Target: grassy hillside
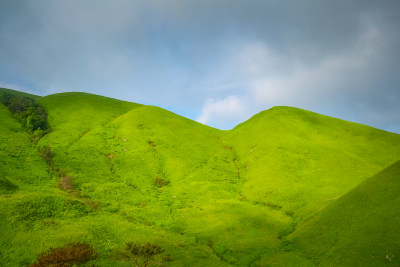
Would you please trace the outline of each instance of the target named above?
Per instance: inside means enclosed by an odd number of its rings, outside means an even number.
[[[35,144],[30,142],[28,133],[18,123],[4,106],[0,105],[2,149],[0,178],[3,189],[0,198],[0,215],[4,218],[0,232],[5,237],[1,242],[0,262],[2,266],[22,266],[35,262],[37,255],[49,249],[76,242],[87,242],[97,253],[89,262],[87,266],[131,266],[133,260],[126,256],[127,242],[139,244],[150,243],[159,245],[163,251],[155,260],[171,266],[264,266],[268,265],[293,266],[311,266],[315,263],[300,248],[287,252],[286,236],[295,230],[298,222],[340,197],[372,175],[400,158],[400,136],[372,128],[289,107],[277,107],[259,114],[230,131],[223,131],[200,124],[157,107],[141,105],[84,93],[64,93],[41,97],[33,97],[47,112],[50,131]],[[14,92],[0,89],[0,94]]]
[[[315,260],[318,265],[331,266],[380,266],[387,265],[398,266],[400,262],[400,234],[399,230],[400,220],[400,160],[394,164],[364,182],[334,202],[322,211],[312,216],[300,226],[293,236],[293,242],[304,251],[307,256]]]
[[[393,163],[400,158],[400,148],[399,135],[370,127],[318,114],[297,108],[285,107],[274,107],[257,115],[233,129],[226,138],[234,147],[239,159],[244,181],[242,194],[251,201],[281,208],[290,212],[298,212],[303,213],[327,204],[333,199],[337,198],[373,174]]]
[[[127,111],[141,105],[85,93],[61,93],[44,97],[38,99],[38,102],[49,112],[48,121],[54,131],[43,139],[42,143],[49,142],[64,146],[74,142],[91,130],[97,127],[101,127]]]
[[[48,183],[51,178],[50,177],[47,172],[47,167],[38,154],[36,147],[31,142],[26,132],[18,122],[14,119],[12,115],[5,106],[0,104],[0,167],[1,165],[0,172],[0,191],[4,192],[8,191],[7,187],[16,188],[16,186],[22,186],[25,184],[39,184]]]
[[[83,197],[100,202],[109,213],[121,215],[133,224],[152,228],[155,233],[167,231],[178,237],[190,238],[191,254],[197,249],[206,251],[204,258],[215,258],[214,262],[229,262],[234,263],[255,261],[261,252],[253,248],[271,250],[280,243],[276,233],[283,230],[290,221],[287,217],[265,207],[258,207],[239,200],[240,196],[237,189],[240,183],[231,148],[220,139],[224,132],[205,126],[156,107],[146,106],[134,106],[129,111],[92,126],[82,123],[87,129],[80,134],[79,138],[70,138],[70,134],[59,133],[56,128],[39,142],[39,146],[50,147],[54,154],[54,165],[73,178],[75,186]],[[51,119],[58,110],[63,110],[64,104],[49,105],[45,101],[41,101],[49,113],[50,124],[54,126]],[[79,129],[80,113],[66,122]],[[270,220],[265,222],[258,218],[260,214],[274,213]],[[247,232],[249,224],[257,223],[261,228],[254,228],[251,234]],[[184,240],[170,245],[179,248],[178,244],[184,244],[188,242]],[[193,253],[185,264],[194,264]],[[105,118],[102,114],[96,114],[98,120]],[[231,225],[227,230],[225,226],[229,221]],[[92,104],[85,102],[84,107]],[[243,223],[247,218],[249,222]]]

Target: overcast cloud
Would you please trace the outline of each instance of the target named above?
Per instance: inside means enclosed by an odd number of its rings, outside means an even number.
[[[260,111],[279,105],[293,106],[395,132],[400,133],[400,33],[400,2],[396,0],[369,1],[271,0],[266,1],[204,0],[132,0],[105,1],[97,0],[62,1],[52,0],[1,0],[0,8],[0,86],[42,95],[71,91],[82,91],[145,104],[158,105],[195,120],[218,128],[229,129]]]

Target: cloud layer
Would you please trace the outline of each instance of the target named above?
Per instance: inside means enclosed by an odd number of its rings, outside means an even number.
[[[23,0],[19,1],[5,0],[0,3],[0,85],[42,95],[66,91],[83,91],[146,104],[158,105],[215,127],[229,129],[257,112],[278,105],[295,106],[400,133],[400,79],[398,74],[400,54],[399,15],[400,4],[397,0],[373,1],[321,1],[315,0],[293,1],[250,1],[140,0],[130,1],[126,0],[108,1],[91,0],[73,1]]]
[[[221,100],[211,99],[207,99],[203,106],[201,115],[197,119],[197,121],[204,124],[217,125],[223,128],[229,128],[229,122],[234,121],[240,120],[244,120],[248,118],[246,103],[243,102],[242,99],[237,96],[229,96]]]

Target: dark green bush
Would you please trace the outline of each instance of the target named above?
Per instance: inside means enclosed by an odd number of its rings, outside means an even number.
[[[10,193],[15,191],[18,187],[12,183],[7,179],[3,177],[0,177],[0,193]]]
[[[40,198],[32,199],[28,199],[20,202],[14,209],[14,214],[17,220],[28,222],[33,222],[33,221],[51,218],[57,218],[72,217],[74,218],[84,216],[88,214],[93,211],[91,208],[85,205],[81,202],[76,200],[70,200],[55,196],[46,196]]]
[[[14,116],[21,124],[25,128],[26,128],[33,138],[36,141],[48,132],[49,128],[47,121],[47,114],[43,107],[36,103],[34,99],[17,95],[7,94],[2,95],[2,103],[7,106],[10,111]]]
[[[49,167],[53,167],[53,155],[50,148],[48,147],[43,147],[38,149],[41,157],[43,158]]]
[[[166,186],[170,183],[168,180],[162,178],[158,175],[156,175],[154,181],[154,182],[157,187],[161,187]]]
[[[290,210],[288,211],[285,212],[285,213],[287,216],[294,217],[295,214],[294,211]]]
[[[48,128],[47,123],[47,114],[43,108],[37,105],[33,105],[35,106],[30,106],[23,110],[17,113],[13,113],[16,118],[21,124],[23,126],[30,132],[32,132],[39,129],[45,130]]]
[[[133,261],[134,262],[136,266],[146,266],[150,264],[156,264],[155,259],[154,261],[155,256],[156,256],[164,252],[164,249],[159,246],[160,245],[148,243],[144,244],[139,244],[131,242],[127,242],[125,250],[129,259]],[[168,260],[171,262],[172,258]]]
[[[47,251],[37,256],[37,261],[29,267],[43,267],[48,266],[61,267],[67,267],[72,266],[76,264],[83,264],[94,258],[96,254],[93,248],[89,244],[82,242],[77,242],[75,243],[69,244],[63,247],[51,248]]]
[[[153,149],[155,152],[157,149],[157,148],[156,144],[153,140],[149,139],[147,142]]]
[[[31,106],[34,106],[35,102],[33,99],[16,95],[10,94],[4,94],[2,97],[2,103],[6,106],[8,107],[11,112],[11,113],[16,114],[21,112],[25,110]]]

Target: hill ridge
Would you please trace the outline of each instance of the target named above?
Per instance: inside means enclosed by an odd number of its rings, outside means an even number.
[[[297,107],[281,105],[277,105],[279,106],[274,106],[270,108],[259,112],[255,114],[243,122],[238,124],[229,130],[223,130],[210,126],[206,125],[206,126],[217,129],[223,131],[228,131],[228,132],[247,124],[247,122],[262,116],[271,115],[270,113],[278,111],[287,111],[300,112],[311,113],[315,115],[323,116],[339,120],[346,122],[350,122],[358,125],[362,125],[366,127],[370,127],[375,129],[387,132],[390,132],[388,131],[371,126],[360,123],[354,122],[331,116],[319,113],[305,109]],[[147,106],[151,106],[166,110],[167,111],[190,120],[195,121],[195,120],[186,117],[169,110],[157,106],[151,105],[146,105],[119,99],[86,92],[75,91],[67,92],[63,92],[51,94],[44,96],[40,96],[11,89],[4,88],[0,88],[0,95],[4,93],[11,93],[15,94],[16,93],[24,95],[28,97],[42,98],[42,99],[54,96],[70,96],[77,95],[94,96],[99,97],[105,99],[109,99],[123,102],[128,103],[132,103],[138,105]]]

